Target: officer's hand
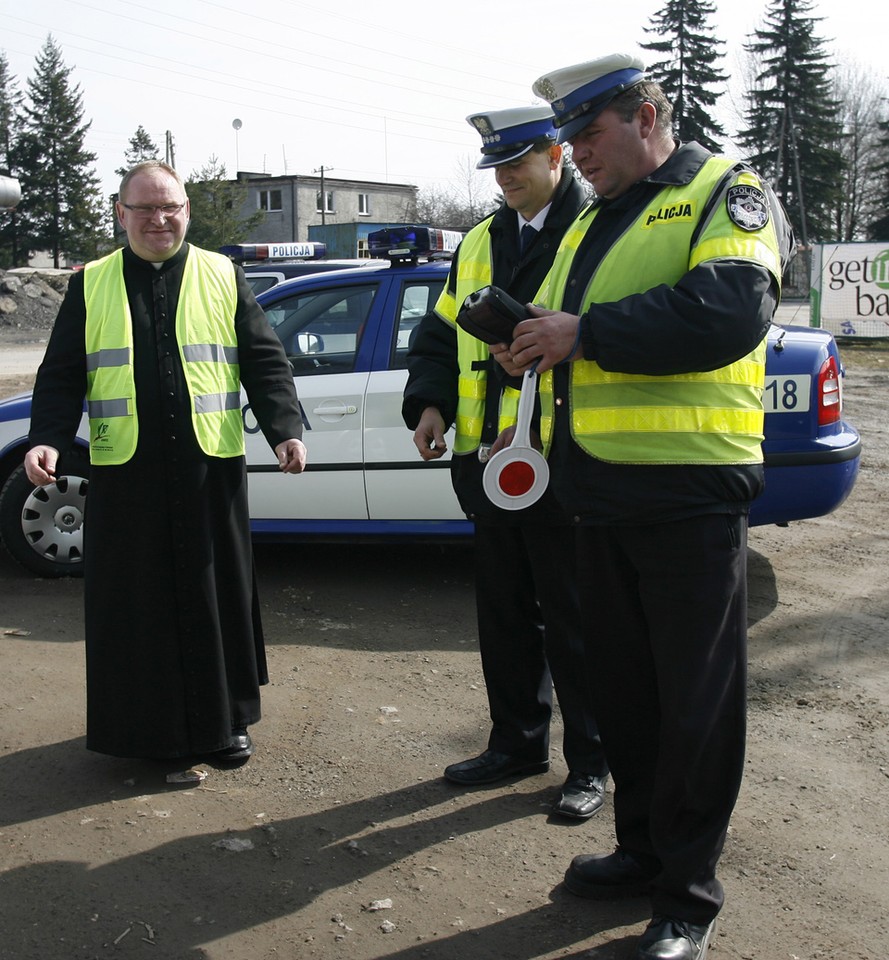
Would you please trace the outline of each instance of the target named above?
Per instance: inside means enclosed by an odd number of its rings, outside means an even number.
[[[55,482],[56,478],[56,470],[59,454],[58,449],[45,445],[39,445],[30,449],[25,455],[24,464],[27,477],[35,486],[40,486]]]
[[[510,426],[502,431],[495,440],[490,449],[489,455],[492,456],[501,450],[511,445],[514,439],[516,428],[515,426]],[[543,445],[540,436],[536,430],[531,429],[529,432],[529,439],[531,447],[540,452],[543,452]]]
[[[489,456],[492,456],[501,450],[509,446],[512,442],[517,428],[513,425],[504,429],[497,437],[491,446]]]
[[[303,472],[305,468],[307,459],[307,449],[301,440],[292,438],[278,444],[275,448],[280,470],[285,473],[296,474]]]
[[[534,318],[520,322],[516,327],[514,339],[509,349],[513,364],[522,372],[538,359],[537,370],[540,374],[563,361],[582,358],[582,349],[579,342],[579,330],[580,318],[576,315],[548,310],[529,304],[528,309]]]
[[[525,369],[517,365],[514,361],[511,351],[511,345],[502,343],[491,346],[490,352],[495,361],[502,367],[507,374],[513,377],[521,377]]]
[[[434,407],[426,407],[423,412],[413,436],[413,440],[420,454],[421,458],[427,461],[439,458],[447,451],[447,444],[444,438],[445,432],[445,423],[439,410]]]

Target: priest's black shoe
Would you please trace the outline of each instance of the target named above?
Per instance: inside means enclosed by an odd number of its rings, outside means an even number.
[[[450,765],[444,771],[445,778],[453,782],[465,785],[478,785],[491,783],[517,775],[526,776],[546,772],[549,768],[549,760],[533,761],[486,749],[480,756]]]
[[[591,899],[613,899],[648,894],[651,882],[657,871],[648,867],[633,856],[618,847],[612,854],[580,855],[574,858],[565,874],[564,885],[572,894]]]
[[[649,924],[639,942],[634,960],[705,960],[708,954],[708,948],[715,930],[716,920],[711,921],[709,925],[695,925],[678,919],[655,916]]]
[[[236,766],[246,763],[254,753],[254,745],[252,739],[246,729],[233,730],[231,741],[228,747],[215,753],[213,758],[227,765]]]
[[[603,807],[607,775],[600,777],[571,771],[561,789],[558,800],[552,809],[555,814],[575,819],[584,820],[589,819]]]

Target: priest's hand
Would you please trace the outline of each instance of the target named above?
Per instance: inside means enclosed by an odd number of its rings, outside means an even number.
[[[56,448],[46,445],[38,445],[31,448],[25,455],[24,464],[27,477],[35,486],[40,486],[55,482],[56,478],[56,468],[60,452]]]

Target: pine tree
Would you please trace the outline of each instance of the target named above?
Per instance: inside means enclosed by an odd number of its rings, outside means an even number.
[[[96,254],[104,245],[104,213],[98,178],[94,167],[96,156],[85,149],[84,142],[91,123],[84,122],[81,90],[69,82],[71,69],[64,64],[60,48],[50,34],[37,57],[34,75],[27,82],[28,102],[24,105],[22,131],[13,150],[24,196],[19,208],[22,214],[25,244],[31,252],[42,249],[50,252],[55,266],[60,266],[64,255],[76,260]]]
[[[725,136],[725,130],[710,113],[722,92],[713,92],[712,85],[726,83],[728,77],[713,65],[723,54],[719,49],[725,41],[715,39],[707,20],[715,11],[714,3],[703,0],[667,0],[666,4],[652,19],[652,26],[644,28],[646,33],[652,33],[665,39],[639,44],[644,49],[667,55],[666,59],[651,64],[647,70],[651,78],[660,84],[674,108],[674,134],[682,141],[695,140],[712,151],[719,152],[721,148],[714,138]]]
[[[756,86],[748,92],[747,128],[739,134],[739,141],[760,173],[769,178],[785,206],[802,244],[807,245],[814,240],[830,239],[834,232],[833,218],[845,164],[836,146],[843,134],[837,101],[832,97],[831,67],[823,50],[823,41],[813,34],[818,18],[808,17],[813,5],[807,0],[773,0],[763,23],[745,49],[758,60]]]
[[[239,238],[247,234],[265,218],[264,212],[259,210],[247,217],[241,217],[240,211],[247,195],[247,187],[237,182],[226,179],[226,169],[216,156],[211,156],[207,164],[199,170],[192,173],[187,180],[187,191],[190,202],[191,216],[188,233],[188,240],[200,247],[215,250],[224,245],[239,242]]]
[[[0,174],[15,177],[19,176],[14,168],[13,148],[21,118],[21,94],[18,90],[15,78],[10,72],[7,58],[4,52],[0,50]],[[22,265],[23,259],[20,255],[20,243],[19,239],[21,215],[15,209],[8,211],[0,211],[0,266],[15,266]]]
[[[12,175],[10,160],[10,156],[19,120],[22,97],[17,88],[15,77],[10,72],[7,58],[4,51],[0,51],[0,173]]]
[[[159,149],[142,125],[140,124],[130,141],[125,154],[125,164],[114,172],[122,178],[134,165],[147,160],[159,160]]]

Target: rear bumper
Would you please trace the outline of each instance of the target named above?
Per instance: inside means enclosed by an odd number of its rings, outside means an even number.
[[[860,465],[861,445],[860,437],[852,427],[841,433],[827,438],[804,450],[765,450],[765,486],[763,494],[752,503],[750,513],[750,525],[781,524],[797,520],[827,515],[837,509],[846,499],[854,487]]]

